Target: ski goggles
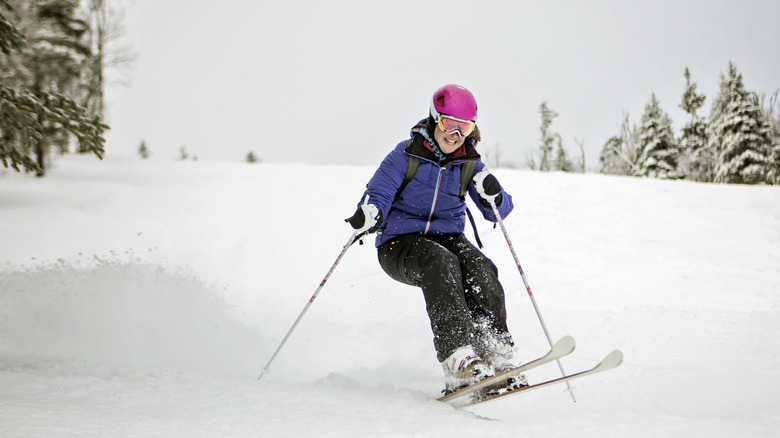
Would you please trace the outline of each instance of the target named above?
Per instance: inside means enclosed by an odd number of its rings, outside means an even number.
[[[456,132],[463,137],[466,137],[474,131],[476,124],[472,121],[461,119],[447,115],[440,115],[437,121],[438,127],[447,134],[451,134]]]

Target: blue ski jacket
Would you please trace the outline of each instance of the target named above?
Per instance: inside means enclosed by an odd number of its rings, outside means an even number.
[[[477,160],[474,175],[486,167],[475,148],[476,142],[470,138],[440,165],[431,147],[432,139],[419,124],[412,129],[411,141],[402,141],[386,156],[367,185],[359,204],[363,203],[365,196],[369,196],[368,202],[378,207],[383,212],[383,222],[378,231],[375,243],[377,247],[399,236],[407,234],[443,235],[464,233],[466,202],[459,196],[461,167],[465,161]],[[472,178],[467,189],[469,195],[486,220],[493,222],[498,221],[491,208],[487,208],[479,202],[479,196]],[[409,159],[413,155],[419,157],[420,164],[414,176],[399,194],[408,167]],[[498,209],[503,219],[513,210],[512,197],[502,187],[502,201]]]

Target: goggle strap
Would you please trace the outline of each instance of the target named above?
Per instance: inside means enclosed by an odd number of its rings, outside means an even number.
[[[434,102],[434,101],[433,97],[431,100],[430,107],[430,113],[434,120],[438,123],[439,119],[441,118],[441,114],[436,110]]]

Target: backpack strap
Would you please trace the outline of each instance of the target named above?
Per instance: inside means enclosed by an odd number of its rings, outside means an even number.
[[[470,181],[473,177],[476,166],[476,160],[471,160],[463,163],[461,167],[461,175],[459,193],[460,198],[465,201],[465,196],[468,190],[468,186]]]
[[[420,158],[412,155],[408,155],[408,164],[406,172],[403,180],[397,191],[395,198],[397,200],[400,195],[408,184],[414,177],[420,164]],[[407,148],[412,141],[412,138],[407,141]]]
[[[463,163],[461,169],[461,174],[459,196],[465,203],[465,196],[468,191],[469,184],[474,174],[476,166],[476,160],[472,160]],[[468,218],[473,230],[475,239],[480,250],[484,247],[480,239],[475,221],[470,211],[467,206],[466,211]]]
[[[483,249],[483,245],[479,236],[475,221],[472,214],[468,208],[467,206],[466,211],[467,215],[472,227],[474,234],[475,239],[478,245],[479,249]]]
[[[420,164],[420,158],[416,156],[411,156],[410,154],[406,172],[402,183],[398,191],[398,196],[408,184],[414,177]]]

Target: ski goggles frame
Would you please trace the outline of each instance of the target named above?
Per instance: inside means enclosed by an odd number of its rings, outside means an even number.
[[[471,134],[474,130],[476,125],[474,121],[466,120],[447,115],[439,115],[437,122],[439,128],[445,133],[450,134],[457,132],[460,136],[465,137]]]

